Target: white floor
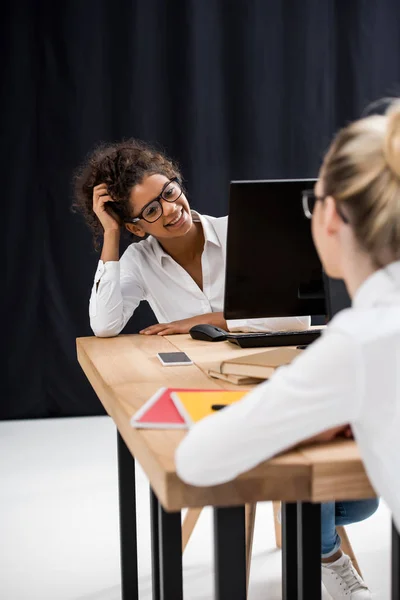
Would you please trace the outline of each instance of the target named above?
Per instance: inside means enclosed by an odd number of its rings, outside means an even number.
[[[115,426],[108,417],[5,422],[0,422],[0,600],[120,600],[120,589]],[[383,503],[377,513],[365,523],[351,526],[348,531],[361,567],[376,600],[389,600],[390,540],[390,514]],[[280,552],[275,549],[271,504],[258,504],[249,600],[280,600]],[[212,576],[211,511],[205,508],[184,555],[184,582],[185,600],[208,600],[213,598]],[[137,474],[137,499],[140,564],[139,568],[141,600],[151,600],[148,482],[139,467]]]

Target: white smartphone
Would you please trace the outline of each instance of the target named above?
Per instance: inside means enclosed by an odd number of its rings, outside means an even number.
[[[157,356],[163,366],[184,366],[193,364],[192,360],[183,352],[161,352],[157,354]]]

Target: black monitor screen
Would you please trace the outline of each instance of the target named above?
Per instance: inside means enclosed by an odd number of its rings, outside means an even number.
[[[327,311],[329,319],[333,319],[335,315],[344,309],[351,307],[351,300],[343,280],[339,279],[333,279],[324,275],[325,294],[327,305]]]
[[[311,315],[326,315],[322,266],[314,246],[311,234],[311,221],[305,217],[302,206],[302,190],[314,188],[315,179],[292,180],[232,181],[230,187],[224,309],[225,319],[238,319]]]

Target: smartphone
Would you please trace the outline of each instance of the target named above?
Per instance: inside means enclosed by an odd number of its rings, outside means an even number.
[[[184,366],[193,364],[192,360],[183,352],[161,352],[157,354],[157,356],[163,366]]]

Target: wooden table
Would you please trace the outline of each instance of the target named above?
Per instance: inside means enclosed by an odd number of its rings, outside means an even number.
[[[137,430],[130,427],[130,419],[139,407],[160,387],[214,388],[239,389],[241,388],[207,376],[206,371],[217,366],[223,359],[263,351],[267,348],[241,348],[228,342],[211,343],[192,340],[189,335],[164,337],[156,336],[122,335],[115,338],[77,338],[78,360],[108,414],[112,417],[118,429],[118,444],[123,600],[138,598],[137,585],[134,458],[140,463],[150,482],[151,490],[153,570],[154,599],[177,600],[182,599],[181,528],[180,512],[182,508],[215,506],[216,597],[220,600],[245,599],[244,505],[261,501],[279,500],[283,502],[283,580],[284,598],[320,598],[320,502],[336,500],[351,500],[373,497],[375,493],[367,477],[355,442],[347,440],[293,450],[263,463],[229,483],[205,488],[190,486],[181,481],[176,474],[174,458],[176,448],[186,433],[176,430]],[[155,354],[175,350],[184,350],[196,364],[183,367],[162,367]],[[308,554],[307,564],[302,564],[302,550]],[[293,576],[293,570],[299,570],[300,577]]]

